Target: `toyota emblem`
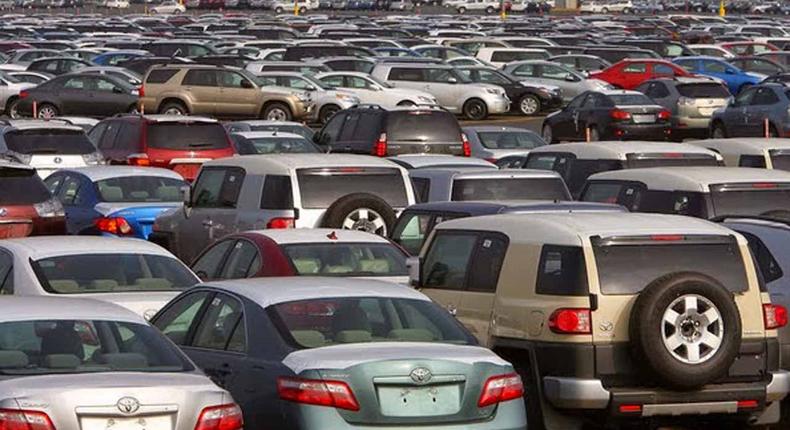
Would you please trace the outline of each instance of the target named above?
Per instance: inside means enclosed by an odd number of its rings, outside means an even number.
[[[0,217],[4,217],[8,214],[8,210],[5,208],[0,208]]]
[[[138,400],[132,397],[123,397],[118,401],[116,405],[118,409],[121,413],[129,415],[133,414],[139,410],[140,404]]]
[[[63,162],[61,161],[63,161],[61,157],[56,157],[53,159],[54,163],[59,164]]]
[[[432,373],[427,368],[420,367],[413,370],[410,374],[410,378],[417,384],[425,384],[429,382],[432,378]]]

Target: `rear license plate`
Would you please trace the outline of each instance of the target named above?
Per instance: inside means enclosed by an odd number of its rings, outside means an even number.
[[[32,223],[19,222],[21,223],[0,223],[0,239],[14,238],[25,237],[29,236],[32,232]]]
[[[171,416],[167,415],[158,415],[156,416],[148,416],[129,418],[85,417],[81,419],[81,430],[172,430],[173,425]]]
[[[634,123],[640,124],[643,123],[653,123],[657,120],[656,119],[655,115],[633,115],[633,119]]]
[[[191,180],[195,179],[200,168],[201,164],[192,163],[190,164],[176,164],[173,168],[174,171],[182,176],[187,180]]]
[[[453,384],[420,387],[412,386],[381,386],[377,388],[381,412],[384,416],[405,417],[438,416],[457,414],[460,409],[461,385]]]
[[[699,108],[699,112],[701,116],[707,117],[711,116],[714,111],[717,108]]]

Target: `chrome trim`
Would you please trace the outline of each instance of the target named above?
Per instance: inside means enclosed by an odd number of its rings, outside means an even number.
[[[596,379],[586,379],[555,377],[544,377],[543,381],[545,397],[555,406],[559,408],[590,409],[603,409],[608,406],[610,399],[610,392],[604,388],[602,382]]]
[[[790,391],[790,371],[781,370],[777,371],[771,372],[772,378],[770,383],[766,387],[766,403],[777,401],[784,399]]]

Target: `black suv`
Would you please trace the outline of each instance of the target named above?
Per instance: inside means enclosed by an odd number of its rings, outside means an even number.
[[[386,110],[376,105],[360,105],[336,113],[313,138],[314,142],[328,152],[364,154],[382,157],[411,153],[444,154],[470,156],[470,147],[454,115],[440,108],[432,107],[412,107]]]

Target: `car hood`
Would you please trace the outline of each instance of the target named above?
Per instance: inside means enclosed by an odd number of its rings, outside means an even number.
[[[123,211],[127,211],[144,208],[149,209],[161,209],[162,211],[179,207],[184,203],[178,202],[162,202],[140,203],[130,203],[100,203],[94,206],[95,210],[105,216],[112,214],[116,214],[118,216],[124,216],[124,213],[118,213]]]

